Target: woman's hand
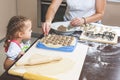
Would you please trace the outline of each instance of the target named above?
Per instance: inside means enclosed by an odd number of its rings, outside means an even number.
[[[75,27],[78,26],[82,25],[83,23],[84,25],[84,19],[82,18],[75,18],[71,20],[70,24]]]
[[[49,31],[50,31],[51,23],[52,22],[45,22],[42,24],[42,28],[44,35],[48,35]]]

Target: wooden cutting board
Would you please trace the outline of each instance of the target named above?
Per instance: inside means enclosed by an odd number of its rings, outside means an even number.
[[[25,53],[27,54],[23,54],[25,55],[19,59],[18,62],[22,62],[24,63],[28,61],[28,59],[32,56],[30,55],[36,54],[37,56],[37,54],[49,56],[58,56],[62,57],[62,60],[46,64],[31,66],[18,66],[14,65],[9,69],[8,73],[14,75],[20,76],[23,77],[23,74],[27,72],[33,73],[41,75],[48,77],[54,78],[58,80],[78,80],[81,72],[82,68],[85,58],[88,48],[88,46],[78,43],[74,51],[72,52],[64,52],[58,51],[48,50],[44,49],[36,48],[36,44],[38,43],[36,43]]]

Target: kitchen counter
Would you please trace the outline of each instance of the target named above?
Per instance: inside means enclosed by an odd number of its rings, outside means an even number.
[[[88,41],[82,42],[80,41],[81,44],[86,44],[90,46],[90,47],[87,54],[82,70],[79,80],[120,80],[119,73],[120,75],[120,38],[119,36],[118,43],[116,45],[112,45],[99,43],[91,42],[86,42]],[[25,80],[20,77],[14,76],[8,74],[6,70],[5,74],[4,72],[2,76],[1,74],[0,80]]]
[[[119,44],[113,45],[105,44],[101,44],[87,43],[91,46],[93,47],[91,48],[90,48],[87,54],[86,59],[84,63],[84,64],[81,75],[80,74],[80,79],[78,80],[120,80],[120,75],[119,77],[120,71],[120,38],[119,36],[118,43]]]
[[[120,0],[106,0],[109,2],[120,2]]]

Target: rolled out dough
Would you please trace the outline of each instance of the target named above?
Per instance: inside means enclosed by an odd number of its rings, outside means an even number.
[[[46,75],[55,75],[66,72],[67,71],[71,70],[75,63],[75,62],[70,59],[66,58],[63,58],[63,59],[59,61],[55,61],[50,63],[38,65],[32,66],[25,66],[25,70],[28,72],[39,74]]]
[[[34,54],[30,56],[31,57],[26,60],[28,61],[20,62],[19,61],[15,64],[18,66],[30,66],[42,64],[48,63],[61,60],[63,58],[59,56],[51,56],[38,54]]]

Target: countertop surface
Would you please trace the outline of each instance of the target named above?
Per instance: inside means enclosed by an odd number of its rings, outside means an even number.
[[[114,45],[104,44],[100,44],[88,43],[88,45],[92,46],[89,50],[87,54],[86,59],[84,63],[84,64],[81,75],[80,74],[80,79],[78,80],[120,80],[120,75],[119,77],[120,71],[120,38],[119,36],[118,43],[119,44]]]
[[[47,76],[58,79],[59,80],[78,80],[79,78],[79,76],[81,72],[84,61],[87,53],[88,47],[87,45],[82,44],[78,43],[75,45],[74,45],[75,47],[73,51],[67,52],[65,50],[63,51],[59,51],[47,49],[46,48],[44,49],[40,47],[41,48],[39,48],[35,46],[39,43],[39,39],[32,47],[31,45],[31,48],[19,59],[16,64],[14,65],[9,69],[8,73],[14,75],[18,74],[18,76],[24,75],[24,73],[29,72],[35,73],[35,74]],[[17,64],[23,64],[30,60],[30,58],[34,59],[34,60],[36,59],[32,57],[36,56],[34,55],[38,56],[37,59],[38,62],[38,57],[40,58],[44,57],[43,58],[44,61],[45,59],[46,61],[45,56],[49,56],[46,58],[51,59],[49,58],[54,58],[55,56],[59,57],[58,56],[62,58],[60,61],[56,62],[53,63],[53,62],[45,64],[43,64],[45,63],[31,66],[21,66],[15,65]],[[74,77],[73,75],[74,73]]]
[[[81,44],[89,45],[90,47],[89,49],[86,57],[84,63],[81,74],[79,78],[79,80],[120,80],[120,75],[119,77],[120,71],[120,36],[118,39],[118,43],[116,45],[106,44],[92,42],[84,41],[83,42],[79,41]],[[4,72],[2,76],[1,74],[0,80],[24,80],[20,77],[14,76],[8,74],[6,70],[5,74]],[[78,32],[76,33],[80,33],[82,32]]]
[[[106,0],[109,2],[120,2],[120,0]]]

